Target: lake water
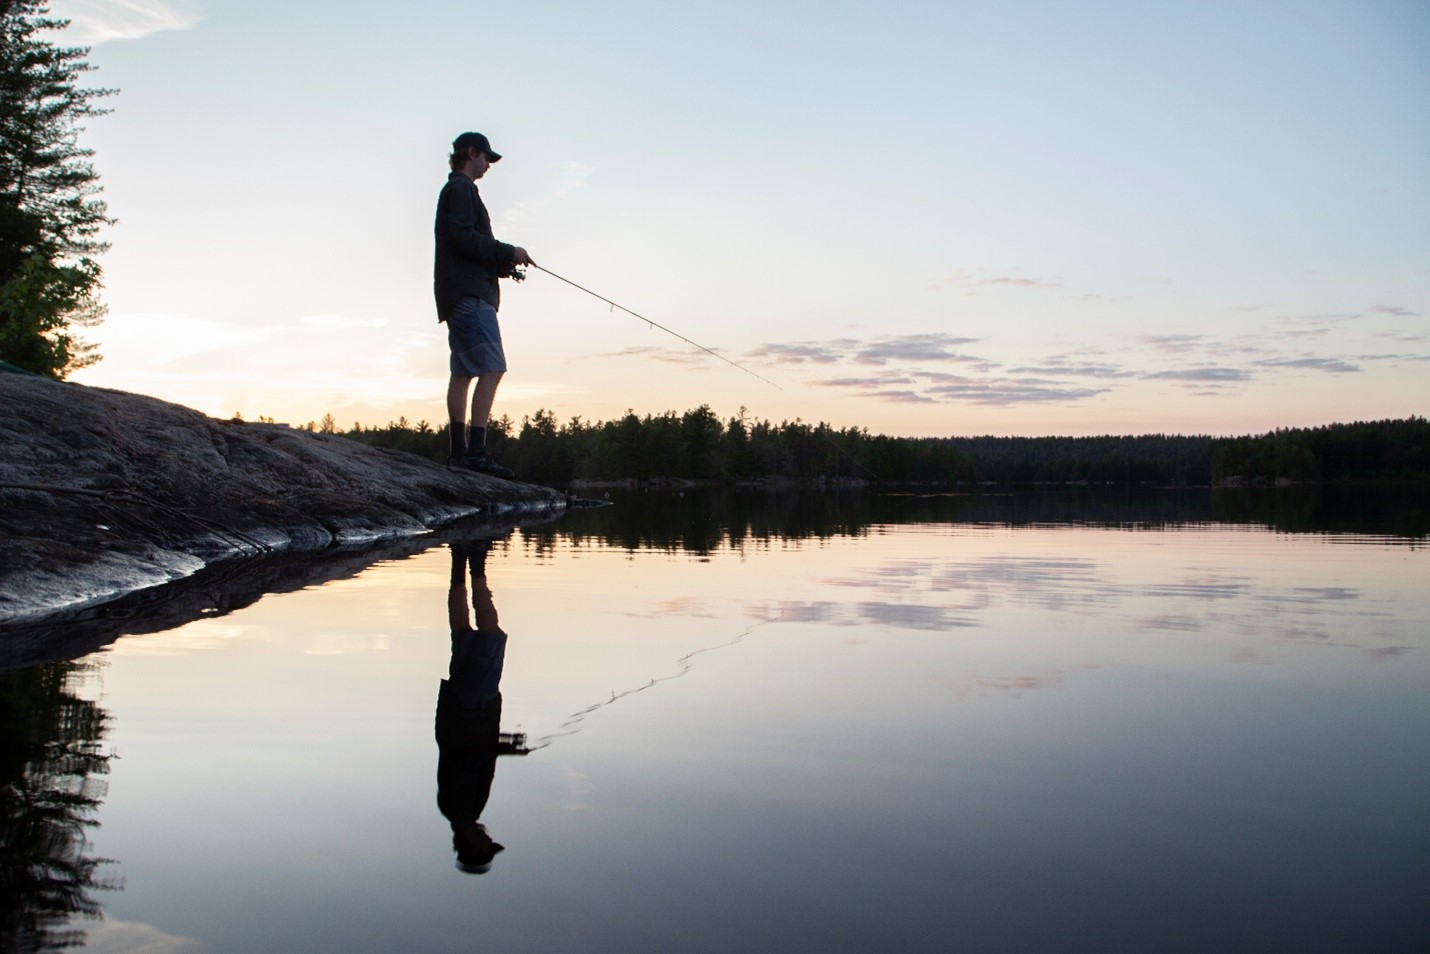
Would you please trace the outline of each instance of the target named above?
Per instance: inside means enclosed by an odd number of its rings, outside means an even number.
[[[102,638],[98,652],[0,674],[7,950],[64,938],[106,951],[1424,951],[1430,948],[1430,595],[1423,503],[1329,502],[1320,495],[1092,494],[933,497],[856,494],[730,495],[617,494],[616,507],[579,511],[484,542],[459,529],[323,583],[226,605],[220,581],[190,622],[152,633],[136,618]]]

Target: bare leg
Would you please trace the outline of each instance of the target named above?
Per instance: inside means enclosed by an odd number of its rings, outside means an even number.
[[[450,422],[466,424],[465,414],[466,410],[467,394],[473,378],[454,375],[450,377],[447,398],[448,417]],[[489,408],[491,403],[489,399],[487,403]]]
[[[477,378],[476,386],[472,394],[470,426],[486,428],[496,392],[504,372],[485,372]]]
[[[461,456],[463,464],[483,474],[504,479],[513,479],[513,471],[495,462],[486,454],[484,436],[498,385],[504,372],[488,372],[477,376],[475,388],[472,392],[470,429],[483,429],[480,434],[466,432],[470,430],[462,425],[461,416],[465,410],[462,406],[470,379],[453,379],[449,387],[448,401],[454,435],[461,432],[464,437]],[[452,457],[458,457],[455,442]],[[470,445],[464,438],[472,439]]]

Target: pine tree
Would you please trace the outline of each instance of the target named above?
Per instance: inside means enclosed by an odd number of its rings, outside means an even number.
[[[56,379],[99,360],[93,345],[83,342],[72,329],[95,326],[105,313],[98,298],[101,270],[95,258],[108,247],[96,237],[102,227],[111,223],[90,158],[94,151],[79,146],[80,120],[108,112],[93,103],[114,90],[80,88],[79,81],[93,67],[86,61],[89,47],[60,47],[46,37],[68,26],[68,20],[50,18],[43,0],[0,0],[0,359]]]

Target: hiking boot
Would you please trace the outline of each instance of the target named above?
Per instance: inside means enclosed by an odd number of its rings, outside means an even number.
[[[461,466],[479,473],[503,479],[510,480],[514,478],[514,472],[509,468],[497,462],[487,452],[479,455],[468,455],[462,459]]]

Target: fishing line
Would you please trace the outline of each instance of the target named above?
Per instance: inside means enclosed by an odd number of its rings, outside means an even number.
[[[690,339],[655,321],[593,291],[532,261],[529,265],[607,304],[613,309],[619,309],[653,327],[663,331],[690,345],[715,357],[775,388],[784,391],[783,387],[721,354]],[[883,479],[851,455],[827,434],[820,435],[839,453],[855,466],[882,484]]]
[[[781,386],[721,354],[690,339],[630,309],[543,267],[532,262],[531,266],[579,290],[608,304],[614,309],[618,309],[646,323],[675,337],[689,345],[705,352],[719,359],[777,389],[784,390]]]

